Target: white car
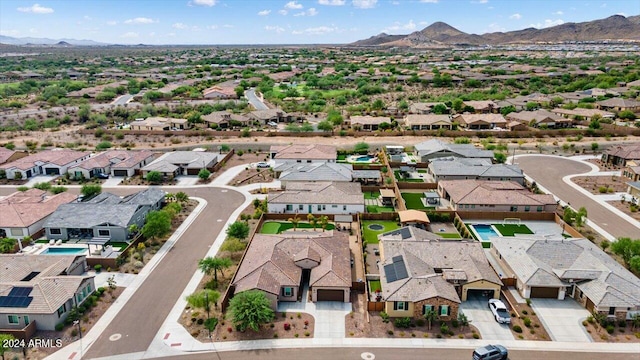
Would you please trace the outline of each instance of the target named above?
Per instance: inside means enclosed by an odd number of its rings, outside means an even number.
[[[265,162],[258,162],[257,164],[256,162],[256,167],[259,168],[270,168],[270,167],[269,163]]]
[[[491,299],[488,301],[488,305],[498,323],[510,324],[510,315],[505,305],[501,300],[495,299]]]

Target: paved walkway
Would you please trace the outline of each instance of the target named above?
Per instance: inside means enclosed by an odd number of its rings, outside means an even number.
[[[548,332],[553,341],[570,342],[592,342],[592,340],[581,323],[591,314],[583,307],[574,300],[570,298],[565,298],[564,300],[550,299],[534,299],[531,303],[532,307]]]
[[[227,169],[221,174],[214,179],[210,184],[210,186],[216,186],[227,185],[236,177],[243,171],[248,167],[248,164],[241,164]]]

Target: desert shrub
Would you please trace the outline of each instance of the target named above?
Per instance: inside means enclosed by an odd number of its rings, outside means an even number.
[[[400,328],[409,328],[411,324],[411,320],[409,317],[405,317],[403,318],[396,318],[394,321],[394,326]]]
[[[527,327],[531,327],[531,319],[527,317],[524,317],[523,320],[524,325]]]
[[[200,318],[197,320],[197,324],[199,325],[203,325],[204,321],[204,319]]]
[[[392,335],[395,333],[391,330],[388,330],[387,333],[388,335]]]
[[[608,334],[612,334],[615,330],[615,328],[612,324],[606,326],[606,330]]]
[[[64,323],[59,323],[55,325],[55,330],[58,331],[62,331],[64,327]]]
[[[514,325],[513,327],[513,331],[517,333],[522,333],[523,330],[522,329],[519,325]]]
[[[208,318],[204,323],[205,329],[206,327],[209,331],[213,331],[215,328],[218,322],[218,319],[216,318]]]
[[[450,330],[449,331],[449,327],[445,324],[447,323],[442,322],[440,326],[440,330],[442,334],[448,334]]]
[[[472,335],[474,339],[479,339],[480,337],[478,333],[473,333],[473,335]]]
[[[416,325],[420,327],[425,325],[425,320],[423,319],[419,319],[417,320],[416,321]]]

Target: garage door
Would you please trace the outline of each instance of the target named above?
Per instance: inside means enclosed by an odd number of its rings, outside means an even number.
[[[60,174],[60,170],[57,168],[45,168],[45,174],[50,175],[58,175]]]
[[[199,171],[201,170],[199,169],[187,169],[187,175],[198,175]]]
[[[317,293],[317,301],[337,301],[344,302],[344,290],[335,290],[319,289]]]
[[[533,287],[531,288],[530,297],[533,298],[557,298],[558,294],[559,288],[549,287]]]
[[[494,297],[494,294],[495,290],[487,289],[467,289],[467,299],[470,300],[482,298],[489,299]]]
[[[129,176],[127,170],[114,170],[114,176],[123,177]]]

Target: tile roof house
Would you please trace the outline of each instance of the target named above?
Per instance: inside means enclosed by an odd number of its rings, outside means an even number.
[[[215,111],[207,115],[202,116],[203,121],[208,124],[208,127],[215,127],[220,129],[224,129],[234,127],[237,125],[242,126],[246,126],[252,122],[250,118],[240,114],[236,114],[226,111]]]
[[[198,175],[199,171],[205,168],[210,169],[217,164],[219,155],[218,153],[195,151],[171,151],[163,154],[141,169],[142,176],[146,176],[150,171],[158,171],[166,178],[172,178],[179,175]]]
[[[447,321],[457,318],[459,304],[470,296],[477,296],[477,294],[488,293],[494,298],[499,298],[502,283],[489,264],[481,244],[475,241],[455,240],[443,240],[433,233],[413,227],[405,227],[378,235],[381,260],[379,264],[381,289],[381,301],[385,301],[385,312],[392,317],[405,317],[424,318],[424,314],[430,310],[435,310],[440,321]]]
[[[335,146],[328,145],[312,144],[305,145],[301,144],[292,144],[290,145],[272,145],[270,148],[270,158],[275,160],[276,166],[286,163],[304,163],[327,162],[335,162],[337,158],[337,150]]]
[[[140,169],[154,159],[154,153],[146,150],[137,151],[121,150],[108,150],[95,155],[69,168],[70,178],[81,178],[88,179],[101,173],[116,176],[122,176],[129,177],[134,175],[136,169]]]
[[[545,126],[549,128],[559,128],[568,127],[572,124],[571,120],[563,117],[544,109],[541,109],[533,111],[510,112],[506,117],[507,120],[516,121],[531,126],[538,127]]]
[[[517,165],[505,164],[494,164],[487,159],[469,158],[455,158],[451,159],[437,159],[429,163],[428,167],[428,171],[434,178],[436,183],[445,180],[465,180],[470,179],[481,180],[514,181],[521,185],[524,185],[524,175],[522,170]]]
[[[91,153],[64,149],[53,149],[51,150],[45,150],[4,164],[0,164],[0,169],[5,170],[7,179],[16,179],[16,173],[18,179],[27,179],[40,174],[53,175],[60,175],[65,174],[70,167],[89,158]]]
[[[268,212],[273,213],[306,214],[310,213],[319,214],[355,214],[364,212],[364,197],[359,183],[343,182],[292,182],[287,185],[287,189],[282,192],[273,192],[268,194]]]
[[[0,333],[4,330],[19,330],[29,326],[35,326],[39,330],[54,331],[56,325],[64,321],[73,307],[81,304],[95,291],[94,276],[83,275],[87,266],[85,256],[72,256],[64,255],[52,256],[48,255],[0,254],[0,311]]]
[[[604,152],[602,156],[602,160],[604,163],[622,166],[626,166],[628,161],[640,161],[640,144],[629,144],[625,145],[619,145],[610,147]]]
[[[420,115],[415,114],[411,114],[404,117],[404,126],[411,130],[430,130],[445,129],[450,130],[452,127],[451,115],[428,114]]]
[[[446,180],[438,182],[438,191],[443,199],[449,200],[453,210],[464,211],[517,212],[555,212],[557,205],[553,195],[548,194],[534,194],[516,182],[510,181],[453,180]]]
[[[389,117],[381,116],[376,116],[376,117],[368,115],[364,116],[356,116],[352,116],[344,122],[346,125],[350,125],[354,129],[359,129],[365,131],[373,131],[378,130],[381,124],[384,123],[391,124],[391,120]]]
[[[206,89],[203,92],[203,97],[206,99],[237,99],[238,97],[233,86],[221,86],[217,85]]]
[[[614,98],[609,99],[597,102],[598,109],[601,109],[606,111],[617,112],[628,110],[636,113],[640,111],[640,102],[636,100],[632,99]]]
[[[8,149],[4,147],[0,147],[0,164],[4,164],[5,163],[14,161],[24,157],[28,156],[28,153],[24,151],[17,151]]]
[[[0,199],[0,238],[10,237],[8,238],[23,239],[26,235],[36,239],[42,230],[44,222],[60,205],[72,202],[76,200],[76,195],[65,192],[55,195],[50,195],[45,191],[33,188],[23,192],[16,192]]]
[[[290,231],[276,235],[256,234],[251,241],[239,266],[232,283],[235,294],[243,291],[256,289],[263,291],[272,302],[272,306],[275,310],[279,301],[299,301],[305,287],[308,286],[313,302],[322,301],[350,302],[351,276],[348,234],[331,230],[326,232],[316,231]],[[310,271],[308,285],[303,277],[304,271]]]
[[[269,122],[277,122],[275,123],[284,122],[293,122],[293,116],[287,113],[281,109],[266,109],[264,110],[256,110],[251,112],[247,114],[248,117],[263,124],[267,124]]]
[[[167,131],[175,129],[185,130],[190,128],[191,124],[186,119],[182,119],[161,117],[149,117],[145,119],[138,119],[134,121],[129,124],[129,128],[132,130],[138,130],[161,131]]]
[[[463,128],[467,128],[473,130],[487,130],[499,128],[506,128],[507,120],[500,114],[496,114],[488,113],[484,114],[462,114],[454,116],[452,120],[457,123]]]
[[[516,241],[506,238],[494,238],[492,242],[491,254],[497,262],[517,280],[517,289],[524,298],[556,298],[561,300],[568,296],[576,300],[591,312],[597,312],[620,319],[631,319],[632,314],[640,314],[640,280],[592,242],[586,239],[558,239],[520,238]]]
[[[306,182],[329,181],[338,182],[350,182],[353,180],[352,175],[353,170],[352,165],[348,164],[328,163],[318,163],[285,163],[275,168],[274,171],[280,174],[278,178],[281,182],[284,189],[288,182],[297,182],[301,181]]]
[[[409,108],[409,112],[412,114],[428,114],[432,112],[433,108],[437,105],[442,105],[446,107],[447,106],[443,103],[433,102],[428,102],[424,103],[415,103],[411,104]]]
[[[102,193],[94,198],[84,202],[77,202],[61,205],[44,223],[47,239],[56,240],[81,239],[105,243],[109,241],[115,241],[119,242],[128,241],[130,236],[130,226],[134,224],[140,229],[143,227],[147,214],[151,211],[160,209],[165,201],[165,192],[156,187],[152,187],[147,189],[121,198],[111,193]]]
[[[591,120],[593,116],[597,115],[603,118],[615,119],[615,114],[610,112],[597,109],[574,108],[573,110],[560,108],[556,108],[551,110],[552,113],[571,119],[583,118],[584,120],[589,121]]]
[[[432,159],[448,157],[477,158],[482,158],[490,160],[493,159],[494,155],[492,151],[477,148],[471,144],[453,144],[444,142],[438,139],[432,139],[413,145],[416,151],[420,157],[422,162],[428,162]]]
[[[491,113],[499,109],[498,105],[494,102],[490,100],[483,101],[464,101],[463,105],[473,108],[476,114],[486,114]]]
[[[626,162],[626,166],[622,170],[622,176],[632,181],[640,181],[640,161],[632,160]]]

